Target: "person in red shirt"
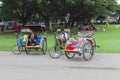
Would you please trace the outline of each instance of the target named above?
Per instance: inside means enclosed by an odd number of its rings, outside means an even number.
[[[20,24],[15,22],[13,26],[14,26],[14,28],[15,32],[19,33],[21,29],[22,28]]]
[[[16,29],[17,31],[17,23],[15,22],[13,26],[15,31]]]

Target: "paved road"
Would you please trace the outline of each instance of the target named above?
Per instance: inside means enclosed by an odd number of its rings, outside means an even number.
[[[0,80],[120,80],[120,54],[114,54],[102,53],[104,54],[97,53],[93,58],[91,61],[84,61],[82,57],[77,56],[73,59],[71,60],[67,59],[64,55],[62,56],[58,59],[51,59],[47,53],[47,55],[33,54],[27,55],[24,53],[20,55],[15,55],[10,52],[0,52]]]

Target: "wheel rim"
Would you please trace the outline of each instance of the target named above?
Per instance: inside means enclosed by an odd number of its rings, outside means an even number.
[[[61,56],[61,52],[59,47],[57,46],[55,46],[51,48],[49,52],[49,55],[54,59],[56,59],[60,57]]]
[[[83,52],[83,56],[86,61],[91,60],[91,59],[93,55],[93,46],[89,40],[88,43],[84,45]]]
[[[72,59],[75,55],[75,53],[67,52],[65,54],[68,59]]]
[[[20,45],[15,44],[14,46],[13,44],[12,51],[15,55],[21,54],[23,49],[22,50],[22,46]]]

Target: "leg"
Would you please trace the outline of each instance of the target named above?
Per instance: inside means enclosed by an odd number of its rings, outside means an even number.
[[[66,42],[65,38],[63,38],[59,41],[61,41],[60,47],[63,48],[64,48],[65,45],[63,44]]]
[[[31,44],[29,45],[34,45],[32,40],[30,39],[27,41]]]

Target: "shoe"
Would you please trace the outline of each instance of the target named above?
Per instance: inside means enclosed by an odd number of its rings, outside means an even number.
[[[53,54],[56,56],[59,56],[59,54],[57,53]]]

